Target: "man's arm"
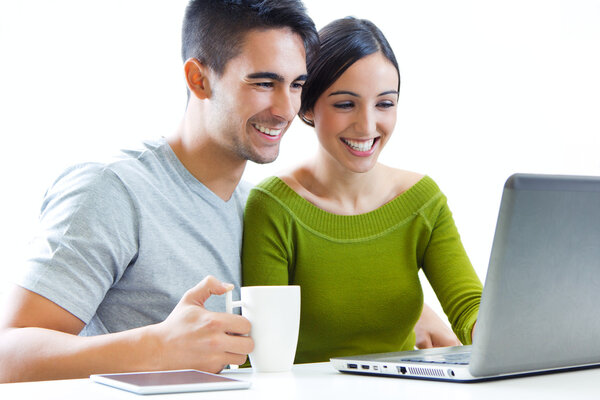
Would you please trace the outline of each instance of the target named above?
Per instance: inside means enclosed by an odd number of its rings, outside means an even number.
[[[5,305],[0,322],[0,382],[8,382],[88,377],[91,373],[103,373],[160,370],[191,368],[215,373],[221,371],[227,364],[242,364],[253,347],[253,340],[245,335],[250,332],[250,323],[242,316],[211,312],[204,308],[205,301],[212,295],[220,295],[232,289],[232,285],[222,283],[213,277],[208,277],[188,291],[165,321],[157,324],[121,332],[90,337],[76,336],[84,326],[83,322],[67,311],[43,297],[20,287],[15,287]]]
[[[457,337],[452,331],[430,307],[424,303],[422,313],[415,327],[416,341],[417,348],[422,349],[436,347],[459,346],[461,344]]]

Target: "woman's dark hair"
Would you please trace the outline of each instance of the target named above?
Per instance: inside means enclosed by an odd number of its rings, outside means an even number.
[[[350,17],[336,20],[327,25],[319,31],[320,47],[319,52],[311,57],[307,66],[308,78],[303,87],[301,107],[298,115],[307,124],[314,127],[314,122],[305,117],[305,113],[313,109],[318,98],[355,62],[371,54],[381,52],[394,66],[398,72],[398,91],[400,87],[400,76],[398,64],[392,49],[382,32],[371,21]]]
[[[184,62],[190,58],[195,58],[207,65],[220,76],[222,74],[228,61],[237,56],[241,50],[245,36],[249,31],[276,28],[289,28],[301,37],[304,43],[307,58],[318,49],[318,35],[313,21],[307,14],[304,6],[300,0],[191,0],[188,4],[184,18],[182,32],[182,57]]]

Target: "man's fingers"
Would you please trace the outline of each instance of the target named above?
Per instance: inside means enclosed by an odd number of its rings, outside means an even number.
[[[244,317],[239,315],[233,314],[225,314],[222,318],[226,318],[225,325],[224,323],[226,332],[231,334],[238,335],[246,335],[250,334],[251,327],[251,323]]]
[[[224,283],[212,276],[208,276],[195,286],[186,292],[183,299],[188,302],[202,306],[211,295],[221,295],[233,289],[235,285],[228,283]]]
[[[228,334],[226,338],[224,338],[223,342],[225,351],[228,353],[239,355],[244,357],[248,354],[252,352],[254,348],[254,341],[248,336],[237,336]]]
[[[232,354],[227,354],[226,359],[227,364],[230,365],[239,365],[237,366],[244,364],[246,361],[248,356],[245,354],[236,354],[230,353]]]

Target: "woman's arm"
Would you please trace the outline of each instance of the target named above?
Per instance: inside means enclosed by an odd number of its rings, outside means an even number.
[[[267,285],[288,285],[293,274],[292,268],[293,262],[293,244],[290,237],[291,219],[278,202],[265,193],[255,188],[251,192],[248,199],[244,215],[244,230],[242,252],[242,286]]]
[[[477,318],[482,289],[482,285],[465,251],[451,213],[443,196],[443,202],[427,216],[432,227],[430,238],[423,259],[423,270],[438,298],[452,326],[460,341],[464,344],[472,344],[472,331]]]

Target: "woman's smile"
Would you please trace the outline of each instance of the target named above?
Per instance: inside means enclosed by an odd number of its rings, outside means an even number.
[[[365,157],[369,156],[373,154],[379,141],[380,137],[365,139],[360,139],[340,138],[341,142],[347,147],[349,152],[354,155],[360,157]]]

